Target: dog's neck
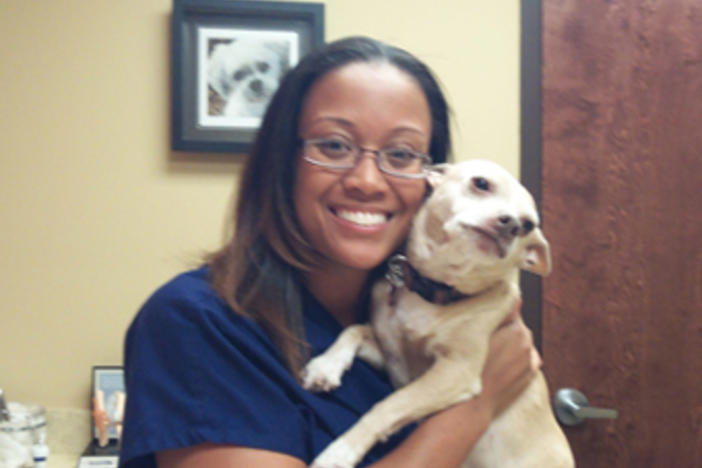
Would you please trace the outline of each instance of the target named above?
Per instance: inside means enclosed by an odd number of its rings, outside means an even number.
[[[398,254],[392,257],[388,262],[388,269],[386,277],[393,287],[393,292],[390,297],[391,303],[396,301],[397,294],[402,287],[406,287],[410,290],[418,294],[424,299],[429,302],[437,304],[447,304],[471,297],[471,295],[466,294],[447,284],[435,281],[422,275],[412,266],[404,255]]]

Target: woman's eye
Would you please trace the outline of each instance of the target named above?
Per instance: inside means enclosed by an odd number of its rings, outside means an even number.
[[[473,187],[474,187],[480,191],[490,191],[491,187],[489,181],[486,179],[482,177],[475,177],[472,179],[472,183]]]
[[[395,159],[406,160],[410,160],[415,158],[414,152],[404,149],[391,149],[384,151],[388,156]]]
[[[321,145],[325,148],[329,150],[338,151],[344,151],[349,149],[348,145],[341,141],[335,140],[328,140],[321,143]]]
[[[343,157],[351,152],[351,146],[347,143],[343,141],[330,139],[331,140],[323,140],[318,142],[316,146],[322,153],[328,156],[335,157]]]
[[[416,154],[412,151],[407,149],[397,148],[399,149],[393,149],[385,150],[384,153],[388,161],[391,165],[400,167],[409,165],[414,163],[418,158]]]

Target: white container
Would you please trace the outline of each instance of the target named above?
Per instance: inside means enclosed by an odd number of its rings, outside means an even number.
[[[35,468],[34,453],[40,454],[45,459],[49,451],[44,449],[46,445],[46,415],[43,407],[36,405],[25,405],[10,401],[7,406],[10,414],[10,419],[6,421],[0,421],[0,467],[5,468]]]

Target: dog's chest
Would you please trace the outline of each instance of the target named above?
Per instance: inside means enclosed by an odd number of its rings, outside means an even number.
[[[438,314],[440,307],[425,301],[416,294],[405,290],[398,296],[395,304],[390,304],[390,288],[381,287],[381,293],[376,293],[372,324],[380,346],[383,352],[387,368],[396,386],[403,385],[415,378],[426,370],[434,362],[427,348],[438,322]]]

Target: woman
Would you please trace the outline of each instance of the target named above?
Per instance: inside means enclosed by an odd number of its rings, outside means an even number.
[[[158,290],[142,308],[128,331],[125,352],[127,403],[121,461],[125,466],[302,468],[376,402],[393,391],[386,376],[358,359],[344,378],[343,386],[329,394],[313,394],[301,388],[297,377],[308,356],[323,351],[347,324],[366,320],[369,285],[382,273],[384,260],[400,247],[413,217],[426,193],[424,170],[429,162],[444,162],[450,149],[448,113],[444,97],[429,70],[410,54],[367,38],[351,38],[335,42],[305,57],[283,80],[265,115],[240,186],[233,239],[209,259],[205,267],[179,276]],[[491,338],[490,354],[483,374],[484,388],[480,396],[434,415],[415,427],[407,428],[370,452],[360,466],[411,466],[457,467],[494,417],[522,391],[538,366],[530,334],[516,313]]]

